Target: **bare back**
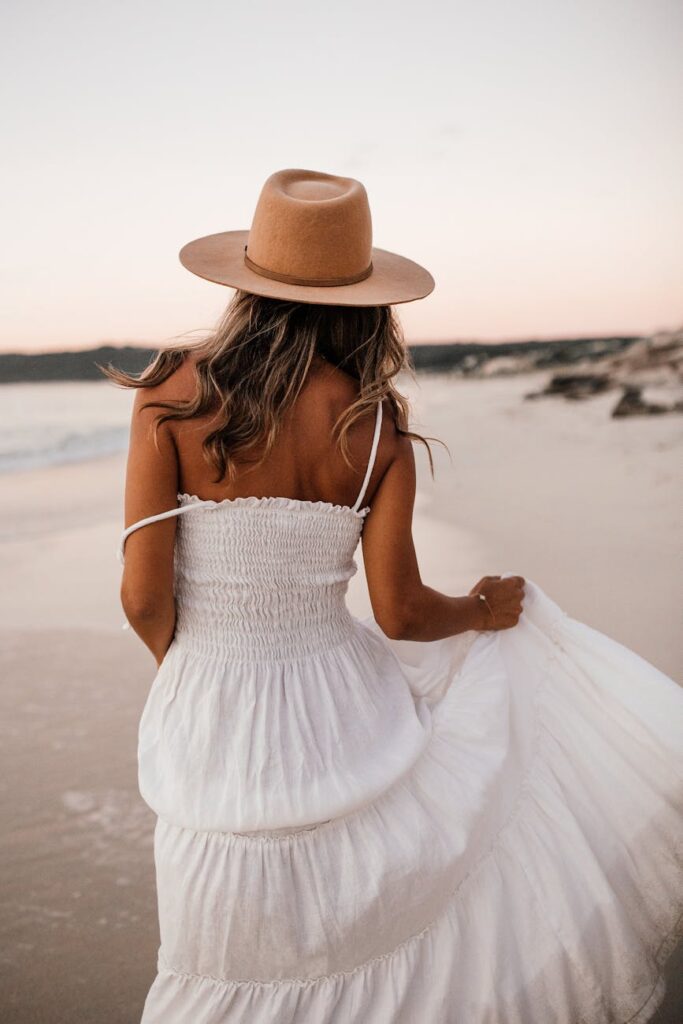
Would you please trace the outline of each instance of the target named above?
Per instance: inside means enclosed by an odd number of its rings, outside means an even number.
[[[226,479],[216,483],[217,470],[208,460],[201,444],[213,427],[212,416],[208,415],[187,421],[172,421],[169,425],[178,457],[178,488],[180,492],[214,500],[248,496],[282,496],[311,501],[321,500],[350,507],[356,499],[363,481],[373,438],[375,417],[370,413],[352,426],[349,436],[350,453],[355,469],[351,469],[343,459],[333,435],[334,422],[358,396],[357,383],[348,375],[320,359],[313,366],[302,391],[291,409],[286,413],[274,447],[262,464],[252,465],[263,450],[262,446],[254,449],[252,462],[243,461],[233,482]],[[368,504],[393,457],[395,430],[389,416],[385,416],[373,469],[363,498]],[[189,360],[162,386],[165,398],[188,399],[194,396],[195,383],[193,364]]]

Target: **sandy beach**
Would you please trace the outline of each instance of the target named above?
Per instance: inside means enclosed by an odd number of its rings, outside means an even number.
[[[125,455],[121,453],[87,461],[5,474],[0,512],[2,735],[0,874],[3,895],[0,1017],[15,1024],[130,1024],[139,1018],[146,991],[154,976],[158,938],[152,850],[154,816],[138,795],[136,769],[137,724],[154,671],[154,661],[132,630],[124,630],[118,595],[120,568],[114,554],[122,525]],[[625,644],[679,682],[683,680],[681,525],[683,478],[679,469],[683,419],[680,415],[614,420],[609,417],[613,394],[574,403],[552,398],[524,402],[523,395],[542,386],[548,374],[539,372],[485,380],[421,377],[407,388],[415,404],[415,428],[447,442],[451,456],[435,445],[436,480],[430,480],[426,456],[416,447],[419,481],[414,534],[424,581],[451,594],[466,593],[483,574],[515,572],[535,581],[570,614]],[[359,552],[348,601],[356,615],[370,614]],[[683,991],[672,982],[668,999],[655,1021],[674,1024],[683,1018]]]

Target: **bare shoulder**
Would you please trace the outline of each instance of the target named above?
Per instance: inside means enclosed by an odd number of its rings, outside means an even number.
[[[321,361],[311,372],[300,397],[301,409],[308,415],[318,416],[322,421],[331,416],[335,419],[357,400],[359,395],[358,381],[338,367]],[[398,432],[390,402],[384,398],[382,410],[382,422],[378,457],[386,458],[387,454],[391,453],[391,458],[396,452],[396,446],[403,438]],[[356,434],[363,440],[368,431],[374,430],[375,412],[369,409],[364,416],[354,425]]]
[[[197,388],[197,374],[196,370],[199,354],[196,350],[189,349],[185,352],[182,361],[155,389],[158,397],[163,400],[174,400],[185,401],[192,400],[195,396]]]
[[[355,401],[358,396],[358,382],[344,371],[322,359],[316,359],[309,372],[299,397],[300,403],[310,409],[323,412],[331,407],[346,407]]]
[[[189,350],[179,365],[163,380],[156,384],[137,388],[133,407],[133,417],[147,424],[152,424],[165,410],[155,403],[174,402],[186,402],[195,398],[197,387],[196,365],[199,354]],[[160,429],[171,430],[171,426],[168,422],[161,425]]]

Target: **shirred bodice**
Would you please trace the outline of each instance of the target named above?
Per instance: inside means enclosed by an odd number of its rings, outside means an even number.
[[[178,519],[175,553],[175,577],[177,614],[176,637],[179,646],[233,660],[270,660],[297,659],[339,643],[350,636],[354,623],[344,601],[348,582],[357,569],[353,556],[368,508],[358,511],[345,506],[283,498],[239,498],[216,502],[202,502],[191,494],[178,494],[179,505],[201,505]]]

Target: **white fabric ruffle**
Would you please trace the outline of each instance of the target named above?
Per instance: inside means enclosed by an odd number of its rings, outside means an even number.
[[[683,905],[683,690],[628,648],[570,617],[527,577],[524,612],[514,629],[452,638],[425,645],[386,640],[372,621],[354,622],[352,638],[284,669],[274,662],[252,677],[244,661],[236,671],[180,647],[162,663],[141,732],[141,785],[158,814],[155,847],[161,938],[158,974],[145,1001],[143,1024],[340,1024],[642,1024],[652,1017],[663,995],[662,966],[680,934]],[[202,694],[185,658],[203,657]],[[255,836],[234,825],[269,826]],[[215,771],[209,778],[205,765],[213,756]],[[251,716],[248,735],[238,729]],[[184,744],[183,780],[178,772]]]

